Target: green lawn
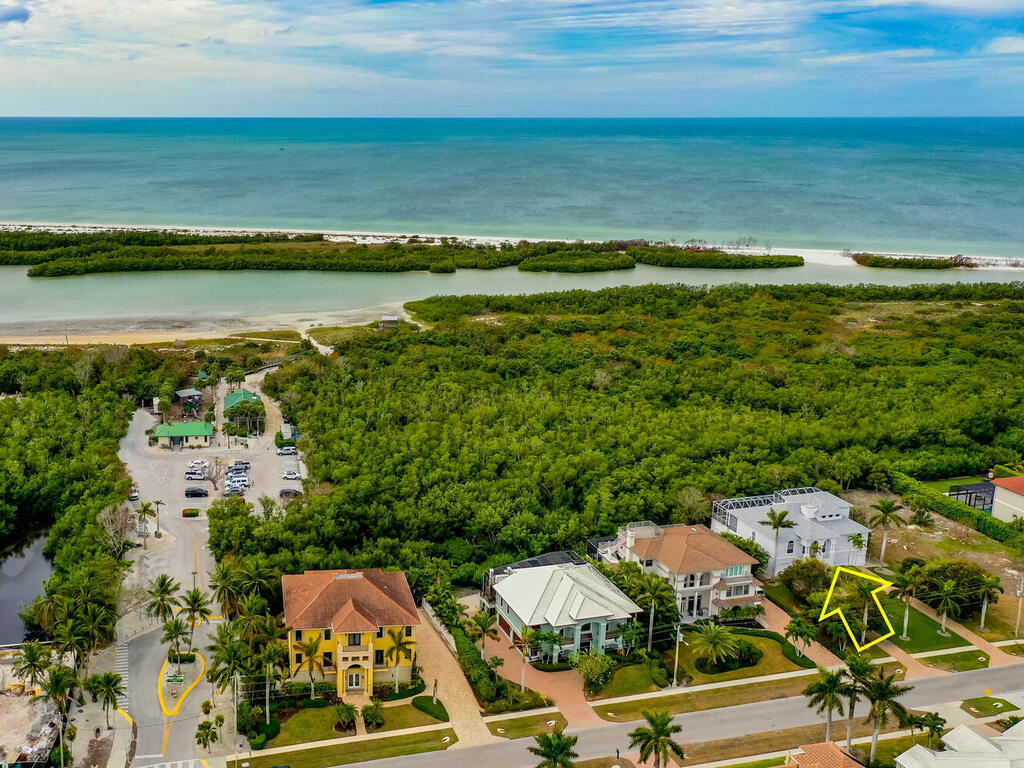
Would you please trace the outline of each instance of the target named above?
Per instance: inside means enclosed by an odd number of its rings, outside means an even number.
[[[330,766],[446,749],[457,741],[454,729],[439,730],[359,741],[312,749],[298,748],[292,751],[265,756],[255,753],[245,761],[250,768],[270,768],[287,764],[291,768],[323,768]],[[242,761],[228,760],[228,768],[241,768]]]
[[[947,493],[949,489],[952,485],[959,485],[981,483],[987,481],[987,477],[975,476],[965,476],[967,477],[951,478],[938,480],[922,481],[922,484],[941,493]]]
[[[549,713],[490,721],[485,723],[493,735],[510,739],[515,739],[534,736],[541,733],[549,733],[558,728],[566,728],[568,724],[565,718],[559,713]]]
[[[302,337],[299,332],[295,330],[272,330],[268,331],[263,331],[243,332],[231,334],[234,337],[253,339],[259,339],[289,341],[300,342]]]
[[[966,712],[976,718],[986,717],[999,715],[1010,712],[1017,711],[1018,707],[1010,702],[999,698],[985,696],[965,700],[961,703],[960,707]]]
[[[799,613],[799,602],[787,586],[781,583],[774,584],[765,584],[763,588],[766,596],[779,606],[792,615]]]
[[[909,736],[897,737],[889,739],[879,739],[878,744],[876,758],[880,765],[889,765],[893,764],[895,757],[906,751],[916,744],[927,746],[927,734],[917,733],[913,738]],[[870,751],[870,743],[854,744],[854,750],[860,750],[866,758]],[[938,739],[933,739],[933,748],[938,747]]]
[[[384,707],[385,724],[376,731],[388,731],[427,725],[431,725],[444,721],[439,720],[407,703],[395,706]]]
[[[696,666],[697,659],[692,647],[679,643],[679,676],[687,675],[692,678],[691,684],[695,685],[795,671],[803,669],[787,659],[782,653],[780,643],[770,638],[743,635],[739,637],[760,649],[764,653],[758,665],[716,674],[701,673]],[[675,659],[674,652],[670,650],[662,653],[662,658],[671,675],[672,666]],[[692,633],[687,633],[684,639],[691,641]]]
[[[279,747],[313,741],[337,738],[347,735],[354,735],[355,731],[340,733],[334,730],[335,717],[332,707],[313,709],[303,709],[297,712],[283,723],[280,734],[265,745],[269,747]]]
[[[896,632],[889,640],[902,649],[910,653],[914,653],[967,646],[969,642],[951,631],[947,637],[938,633],[942,625],[911,606],[908,630],[909,642],[900,639],[903,627],[904,603],[896,598],[890,598],[883,601],[883,605]]]
[[[593,699],[604,699],[656,691],[660,689],[652,680],[649,664],[643,663],[621,667],[616,670],[611,680]]]
[[[784,766],[786,757],[776,757],[759,760],[733,764],[728,766],[722,768],[773,768],[776,766]]]
[[[655,711],[666,710],[673,714],[711,709],[780,698],[799,696],[807,685],[818,676],[812,672],[807,675],[761,683],[754,683],[693,692],[683,692],[633,701],[628,701],[595,706],[594,710],[603,719],[615,722],[627,722],[640,719],[642,710]]]
[[[966,671],[987,668],[989,663],[989,655],[979,650],[973,650],[925,658],[920,660],[924,664],[949,671]]]

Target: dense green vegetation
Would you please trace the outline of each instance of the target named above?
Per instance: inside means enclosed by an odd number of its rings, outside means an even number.
[[[42,232],[0,232],[0,264],[28,264],[30,276],[49,277],[104,272],[178,270],[237,270],[241,269],[393,272],[416,270],[451,272],[459,268],[491,269],[516,265],[527,271],[583,272],[633,268],[637,262],[672,267],[733,268],[765,268],[799,266],[804,260],[795,256],[749,256],[729,254],[696,242],[681,246],[652,244],[642,241],[504,243],[500,245],[474,245],[447,238],[428,243],[417,238],[380,245],[359,245],[349,242],[328,242],[320,235],[201,236],[159,232],[117,232],[74,235]]]
[[[972,268],[977,265],[969,259],[961,255],[950,257],[895,257],[866,253],[858,253],[851,256],[858,265],[869,267],[881,268],[916,269],[937,269]]]
[[[828,489],[885,485],[893,469],[926,479],[977,472],[995,463],[1016,462],[1024,447],[1024,387],[1019,364],[1024,311],[1019,285],[890,288],[807,286],[692,289],[655,286],[522,297],[443,298],[411,303],[419,315],[440,323],[426,332],[403,327],[384,334],[366,331],[339,343],[340,360],[308,357],[267,376],[266,389],[281,401],[287,420],[298,425],[312,480],[309,494],[269,521],[239,513],[211,519],[211,551],[291,572],[310,568],[389,566],[406,569],[418,597],[434,582],[425,569],[436,558],[447,560],[455,583],[478,585],[483,568],[550,550],[580,547],[587,536],[610,533],[627,521],[688,522],[707,519],[706,494],[742,495],[813,484]],[[500,313],[481,323],[470,315]]]

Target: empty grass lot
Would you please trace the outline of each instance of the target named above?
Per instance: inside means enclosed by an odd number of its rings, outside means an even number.
[[[312,709],[304,709],[300,710],[286,720],[282,725],[280,734],[268,742],[267,747],[279,747],[315,741],[338,738],[348,735],[355,735],[355,731],[341,732],[334,731],[335,716],[332,707]]]
[[[567,720],[559,713],[549,713],[490,721],[485,722],[492,735],[510,739],[515,739],[534,736],[541,733],[549,733],[558,728],[567,728]],[[554,725],[548,725],[551,721]]]
[[[738,637],[752,644],[763,652],[761,660],[755,665],[717,674],[708,674],[700,672],[696,666],[697,659],[692,648],[681,643],[679,647],[679,675],[691,676],[693,685],[710,683],[789,672],[799,671],[803,669],[786,658],[782,653],[780,643],[770,638],[744,635]],[[661,656],[671,674],[674,657],[674,651],[665,651]]]
[[[309,329],[308,333],[311,338],[324,345],[332,346],[339,343],[353,338],[357,335],[371,332],[370,326],[324,326]],[[376,325],[372,326],[375,330]]]
[[[410,704],[404,704],[396,706],[383,708],[386,723],[376,731],[383,731],[398,730],[426,725],[431,725],[443,722],[417,709]]]
[[[979,476],[964,476],[966,477],[950,478],[938,480],[922,481],[922,484],[934,490],[944,494],[948,492],[949,488],[954,485],[965,485],[986,482],[988,478]]]
[[[712,709],[773,699],[799,696],[810,681],[817,676],[812,672],[807,675],[761,683],[754,683],[700,691],[678,693],[635,701],[628,701],[596,706],[594,710],[601,718],[614,722],[626,722],[641,719],[641,711],[667,710],[672,714]],[[768,749],[761,752],[774,750]]]
[[[1000,715],[1005,713],[1017,711],[1018,707],[1007,700],[998,698],[985,696],[964,700],[960,706],[967,713],[976,718],[986,717]]]
[[[292,330],[271,330],[269,331],[259,331],[243,332],[231,334],[234,337],[263,340],[272,340],[300,342],[302,338],[298,331]]]
[[[959,672],[987,668],[989,664],[989,655],[979,650],[972,650],[956,653],[943,655],[921,659],[922,663],[940,669]]]
[[[763,588],[766,595],[769,599],[788,613],[794,615],[799,612],[799,602],[786,585],[780,582],[775,584],[765,584]]]
[[[912,607],[910,609],[908,632],[909,640],[905,641],[900,638],[903,629],[904,603],[897,598],[890,598],[883,601],[883,605],[896,633],[888,639],[900,648],[910,653],[915,653],[967,646],[969,642],[951,631],[946,637],[939,633],[941,624]]]
[[[457,741],[454,730],[449,728],[441,730],[372,739],[310,749],[298,748],[292,751],[270,755],[255,754],[245,760],[249,768],[271,768],[275,766],[286,765],[292,768],[318,768],[364,761],[446,749]],[[228,760],[228,768],[241,768],[242,761]]]

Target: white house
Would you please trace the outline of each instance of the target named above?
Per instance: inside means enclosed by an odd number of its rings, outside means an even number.
[[[895,758],[895,765],[899,768],[1024,768],[1024,723],[1018,723],[997,736],[985,736],[962,724],[957,726],[942,737],[945,751],[932,750],[921,745],[915,745]]]
[[[1008,478],[998,478],[991,480],[995,488],[992,507],[992,514],[999,519],[1011,523],[1015,517],[1024,518],[1024,477],[1010,477]]]
[[[513,641],[520,639],[524,626],[540,632],[557,631],[563,638],[561,653],[594,649],[604,652],[621,649],[619,630],[623,624],[632,621],[641,609],[595,568],[573,552],[555,552],[493,569],[488,573],[481,597],[485,607],[495,609],[500,630]],[[532,657],[538,658],[542,649],[534,647]]]
[[[635,562],[645,572],[665,578],[673,587],[683,623],[691,623],[702,618],[717,617],[726,609],[760,604],[762,597],[761,582],[754,578],[751,571],[755,559],[703,525],[676,525],[660,526],[648,521],[630,523],[620,528],[615,538],[591,542],[597,556],[605,563]]]
[[[798,559],[813,556],[831,566],[856,566],[865,564],[869,529],[850,518],[850,504],[837,496],[814,487],[780,490],[769,495],[720,500],[713,503],[712,530],[716,532],[728,531],[756,542],[768,552],[770,557],[768,572],[773,576]],[[779,551],[775,552],[775,532],[770,525],[763,524],[771,510],[788,513],[787,519],[795,525],[779,530]],[[864,546],[855,546],[859,536]]]

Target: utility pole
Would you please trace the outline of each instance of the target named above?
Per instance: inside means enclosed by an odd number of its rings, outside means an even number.
[[[237,739],[238,735],[237,722],[237,712],[238,706],[237,702],[238,682],[238,673],[236,673],[233,679],[233,696],[232,694],[233,707],[232,718],[234,735],[233,740],[234,746],[235,768],[238,766],[238,743]]]
[[[1022,574],[1017,588],[1016,593],[1018,600],[1018,606],[1015,630],[1015,637],[1019,637],[1020,633],[1021,618],[1022,612],[1022,606],[1024,606],[1024,574]]]
[[[678,670],[679,648],[680,641],[678,624],[675,629],[675,656],[673,672],[673,681],[672,686],[677,687]]]

